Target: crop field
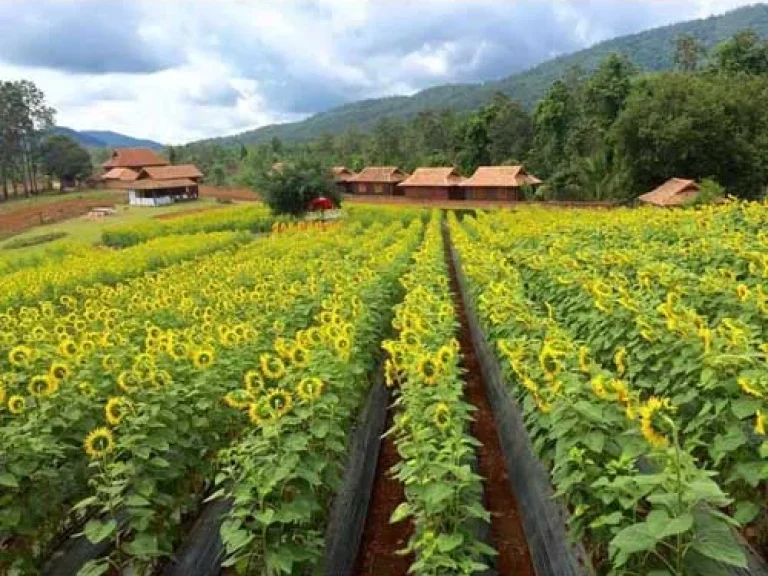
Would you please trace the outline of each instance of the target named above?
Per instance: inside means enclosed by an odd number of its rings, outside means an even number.
[[[96,246],[66,238],[25,253],[0,252],[0,575],[265,575],[447,576],[468,574],[533,575],[699,576],[759,574],[768,545],[768,347],[764,331],[768,324],[768,208],[761,203],[730,203],[687,210],[607,209],[557,210],[525,206],[511,210],[444,212],[413,207],[353,205],[339,221],[309,222],[272,217],[261,204],[227,207],[175,218],[105,227]]]

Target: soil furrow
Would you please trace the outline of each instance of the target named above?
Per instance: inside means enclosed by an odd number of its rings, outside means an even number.
[[[449,240],[447,230],[444,234],[446,257],[449,265],[451,289],[460,326],[458,337],[466,385],[465,390],[466,398],[476,409],[469,432],[482,444],[478,449],[478,473],[483,477],[484,505],[491,514],[491,544],[499,553],[495,560],[495,566],[500,576],[536,576],[534,571],[515,496],[511,489],[492,408],[488,400],[478,358],[472,341],[464,303],[459,288],[457,274],[449,249]]]

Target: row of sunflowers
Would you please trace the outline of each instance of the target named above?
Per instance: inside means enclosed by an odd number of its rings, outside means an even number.
[[[385,379],[395,394],[393,426],[387,433],[393,436],[401,460],[389,472],[404,486],[405,500],[392,512],[391,523],[411,519],[413,532],[403,553],[414,555],[409,573],[418,575],[471,574],[488,570],[487,560],[496,552],[479,538],[479,528],[490,521],[489,513],[484,509],[482,479],[475,471],[477,441],[468,431],[474,407],[464,399],[464,382],[459,364],[459,344],[455,337],[458,323],[451,296],[439,217],[434,213],[426,231],[423,245],[414,256],[414,262],[400,281],[406,292],[403,302],[396,306],[393,325],[398,336],[381,344],[388,354],[385,366]]]
[[[762,320],[743,294],[762,295],[761,249],[766,239],[760,230],[767,214],[764,205],[731,204],[693,212],[599,211],[550,212],[531,209],[515,214],[497,213],[450,224],[471,289],[473,304],[499,357],[514,396],[520,402],[535,449],[550,470],[556,493],[571,509],[571,533],[587,543],[599,573],[713,574],[717,563],[744,567],[747,558],[734,530],[747,525],[746,535],[764,534],[766,459],[768,453],[763,416],[766,357]],[[702,231],[715,231],[723,244],[698,238]]]
[[[173,236],[150,241],[124,250],[117,250],[99,247],[69,253],[60,258],[52,258],[4,275],[0,277],[0,311],[10,307],[18,307],[44,300],[55,299],[93,284],[116,282],[167,266],[173,263],[244,243],[252,239],[247,233],[231,232],[216,232],[207,234]]]
[[[195,234],[225,231],[246,231],[254,233],[262,233],[269,232],[274,222],[288,221],[288,218],[272,216],[269,209],[263,204],[257,203],[252,205],[218,208],[165,220],[156,219],[149,221],[111,226],[102,231],[102,242],[109,247],[123,248],[161,237],[184,234]]]
[[[54,261],[58,262],[71,255],[85,253],[90,249],[90,245],[85,242],[63,238],[45,244],[24,249],[6,249],[0,252],[0,275],[7,275],[22,269],[42,265]]]
[[[370,388],[370,379],[378,362],[381,336],[390,320],[392,308],[400,295],[396,279],[403,273],[422,235],[421,221],[414,221],[406,228],[399,228],[384,244],[375,239],[381,235],[371,228],[358,238],[366,260],[346,260],[335,265],[337,283],[324,299],[313,321],[277,336],[244,375],[243,387],[224,398],[245,430],[239,439],[219,453],[220,471],[216,477],[217,491],[211,496],[231,503],[220,530],[226,553],[225,566],[232,566],[241,574],[302,574],[321,563],[332,498],[339,489],[349,444],[348,437]]]
[[[394,244],[402,247],[403,225],[388,218],[368,227],[352,221],[329,233],[321,227],[241,245],[237,232],[187,236],[180,244],[202,253],[199,241],[224,249],[116,283],[84,284],[50,301],[7,309],[0,317],[3,338],[0,374],[0,563],[14,564],[23,572],[47,554],[58,533],[91,518],[84,526],[85,535],[94,542],[111,540],[116,546],[108,559],[89,566],[87,573],[99,574],[115,565],[132,566],[142,573],[176,545],[183,519],[198,507],[200,498],[214,478],[217,452],[235,440],[244,427],[241,416],[231,408],[243,379],[255,386],[253,370],[263,363],[274,377],[283,360],[272,353],[275,343],[305,327],[318,314],[324,297],[370,270],[369,262],[381,260]],[[116,252],[128,258],[151,245],[177,250],[175,236]],[[294,364],[308,362],[307,349],[291,350]],[[351,339],[338,334],[338,346],[351,345]],[[124,264],[139,272],[140,261]],[[144,260],[144,270],[152,269],[150,258]]]

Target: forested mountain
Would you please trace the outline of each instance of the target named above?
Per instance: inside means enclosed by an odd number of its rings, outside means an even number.
[[[61,126],[57,126],[52,131],[56,134],[66,135],[85,147],[90,148],[138,147],[143,147],[158,150],[162,150],[164,145],[151,140],[135,138],[122,134],[110,131],[101,131],[91,130],[79,131],[69,128]]]
[[[594,69],[600,60],[612,53],[623,54],[642,70],[656,71],[672,69],[675,37],[686,33],[698,39],[704,47],[709,48],[746,28],[752,28],[759,36],[768,37],[768,4],[758,4],[729,12],[723,15],[680,23],[606,41],[584,50],[548,61],[526,71],[500,80],[481,84],[458,84],[433,87],[412,95],[366,100],[347,104],[312,116],[300,122],[267,126],[232,136],[208,141],[223,145],[267,142],[276,137],[284,141],[312,140],[326,133],[337,134],[353,129],[368,131],[383,118],[411,118],[423,110],[450,109],[461,112],[474,110],[490,100],[494,93],[501,92],[531,108],[544,94],[554,81],[560,78],[572,67],[578,66],[587,71]]]

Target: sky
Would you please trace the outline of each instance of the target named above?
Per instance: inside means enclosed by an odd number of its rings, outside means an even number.
[[[135,1],[98,0],[0,0],[0,80],[32,79],[57,110],[57,124],[77,129],[109,130],[171,144],[236,133],[269,124],[299,120],[314,113],[354,100],[412,93],[438,84],[487,81],[505,77],[558,55],[575,51],[606,39],[670,23],[724,12],[755,0],[252,0],[151,0]]]

